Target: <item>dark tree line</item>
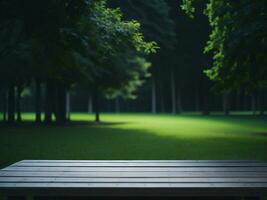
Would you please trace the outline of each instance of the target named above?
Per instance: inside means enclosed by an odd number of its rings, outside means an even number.
[[[146,42],[140,30],[140,24],[136,21],[124,21],[120,10],[107,8],[105,0],[89,1],[85,0],[69,1],[70,0],[58,1],[54,0],[44,1],[14,0],[0,0],[0,7],[0,59],[1,89],[3,102],[3,119],[9,123],[21,122],[21,98],[23,90],[31,85],[35,105],[35,121],[39,124],[42,120],[41,114],[44,109],[44,124],[51,124],[54,116],[57,123],[65,123],[68,119],[68,110],[69,98],[68,91],[77,85],[93,91],[96,109],[98,102],[97,97],[103,95],[114,97],[118,96],[131,97],[136,89],[142,84],[144,79],[148,74],[149,63],[145,60],[144,55],[156,52],[157,44],[153,42]],[[96,110],[96,120],[99,121],[99,111]],[[42,111],[41,104],[45,104]]]
[[[65,0],[60,2],[54,0],[35,2],[37,1],[0,0],[0,9],[0,72],[1,76],[0,84],[3,119],[12,123],[16,120],[21,122],[21,107],[25,112],[25,102],[31,102],[27,111],[35,110],[36,123],[43,121],[48,124],[52,123],[54,117],[59,124],[68,121],[70,111],[81,111],[96,112],[96,121],[99,121],[99,111],[156,112],[167,112],[178,114],[187,111],[201,112],[206,115],[213,111],[221,111],[228,115],[231,110],[251,110],[255,113],[264,114],[266,106],[266,22],[266,6],[265,1],[244,1],[240,2],[201,0],[202,1],[184,0],[181,8],[178,0],[153,0],[149,1],[133,0],[118,1],[112,0],[107,2],[99,0],[88,1],[84,0],[72,1]],[[29,89],[29,95],[24,94]]]

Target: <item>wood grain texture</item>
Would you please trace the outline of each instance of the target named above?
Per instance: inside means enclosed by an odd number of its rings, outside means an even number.
[[[40,195],[44,193],[54,195],[59,195],[63,194],[83,196],[121,196],[150,196],[154,195],[175,196],[183,195],[184,196],[211,195],[224,196],[230,195],[235,196],[246,193],[248,195],[259,196],[267,193],[267,164],[261,161],[246,161],[248,160],[233,161],[229,160],[225,161],[220,160],[216,161],[208,160],[203,161],[199,160],[182,160],[178,161],[174,160],[170,161],[164,160],[139,161],[115,160],[110,161],[104,160],[87,161],[79,160],[23,160],[1,170],[0,171],[0,192],[7,194],[29,194]]]

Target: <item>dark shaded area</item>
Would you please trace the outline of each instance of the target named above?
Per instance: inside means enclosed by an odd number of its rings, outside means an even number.
[[[40,200],[216,200],[259,200],[259,198],[257,197],[151,197],[148,196],[144,197],[37,197],[33,199]],[[10,200],[26,200],[26,198],[20,197],[11,197],[7,199]]]
[[[1,28],[0,37],[1,44],[0,55],[0,68],[2,76],[0,80],[0,111],[2,115],[1,119],[5,123],[13,124],[22,122],[21,112],[34,112],[36,124],[42,125],[41,113],[45,115],[43,122],[49,126],[55,117],[57,124],[67,124],[71,112],[95,112],[95,121],[101,121],[100,112],[144,112],[180,114],[187,111],[200,113],[207,115],[214,111],[223,112],[226,116],[231,115],[231,111],[252,111],[254,115],[264,115],[267,105],[265,69],[264,58],[265,32],[261,33],[266,25],[264,21],[265,13],[264,1],[252,2],[248,4],[241,2],[231,4],[233,8],[238,10],[239,6],[248,6],[248,13],[232,19],[238,29],[247,33],[250,27],[254,27],[248,45],[253,45],[255,39],[255,48],[247,48],[251,55],[245,70],[239,69],[235,77],[253,77],[251,83],[260,81],[254,89],[248,90],[248,86],[244,84],[236,90],[227,90],[220,91],[214,87],[215,83],[204,74],[204,70],[210,68],[213,64],[213,52],[207,53],[203,52],[213,28],[204,12],[206,4],[197,4],[195,8],[195,18],[191,20],[180,7],[180,2],[176,0],[129,0],[119,1],[115,0],[103,1],[103,13],[106,8],[119,8],[122,12],[124,22],[137,19],[140,24],[140,33],[148,41],[155,41],[160,48],[156,53],[145,55],[143,51],[137,53],[131,50],[128,56],[123,55],[127,49],[124,45],[127,38],[120,38],[120,34],[116,34],[109,46],[119,48],[105,61],[104,51],[100,51],[98,59],[90,54],[95,54],[102,43],[108,41],[97,37],[102,31],[97,32],[98,28],[92,25],[94,20],[90,19],[92,12],[98,8],[86,9],[88,5],[84,0],[75,1],[65,0],[61,2],[53,1],[46,2],[24,1],[13,0],[11,1],[0,1],[1,8],[0,21]],[[247,44],[246,34],[232,34],[229,43],[236,47],[232,57],[238,57],[241,62],[245,53],[242,46]],[[138,68],[145,63],[133,62],[131,56],[136,54],[152,64],[151,69]],[[80,31],[81,20],[85,18],[89,20],[88,26]],[[129,94],[125,95],[129,89],[138,98],[129,98]],[[124,87],[131,78],[132,82],[129,87]],[[79,60],[73,58],[73,54],[79,54]],[[229,84],[234,86],[237,81],[232,80]],[[257,13],[262,8],[262,17]],[[152,73],[150,77],[146,76],[148,71]],[[259,24],[259,29],[253,24]],[[111,88],[115,91],[109,94]],[[247,17],[252,21],[246,22]],[[95,24],[102,24],[103,20]],[[223,6],[219,9],[228,9]]]
[[[71,127],[69,128],[74,127],[93,126],[98,125],[100,126],[104,126],[121,125],[127,124],[130,122],[111,122],[103,121],[99,122],[91,121],[83,120],[85,121],[74,120],[76,121],[69,121],[63,124],[59,124],[55,122],[49,124],[49,127]],[[9,124],[2,122],[0,122],[0,128],[5,128],[16,127],[21,128],[19,127],[30,128],[34,128],[42,126],[48,126],[45,124],[37,124],[33,122],[29,121],[25,121],[22,123]]]

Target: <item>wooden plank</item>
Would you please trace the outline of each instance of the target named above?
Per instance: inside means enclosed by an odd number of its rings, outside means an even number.
[[[194,172],[192,171],[205,172],[215,171],[222,172],[254,172],[252,171],[259,172],[267,172],[267,167],[28,167],[14,166],[16,167],[11,166],[4,169],[2,170],[5,171],[29,171],[36,172],[44,171],[49,172],[53,171],[58,172],[64,171],[65,172],[75,172],[75,171],[79,172],[102,171],[111,172],[115,171],[120,172],[128,172],[126,171],[136,172],[140,171],[141,172],[150,172],[175,171]]]
[[[33,166],[40,167],[267,167],[267,163],[36,163],[32,162],[34,163],[21,163],[12,165],[12,166],[31,167],[35,167]]]
[[[128,196],[131,192],[131,195],[140,195],[157,194],[165,195],[174,194],[178,196],[182,194],[184,195],[215,194],[219,196],[229,194],[229,195],[254,194],[261,194],[267,191],[267,165],[261,161],[235,161],[231,160],[225,161],[220,160],[216,161],[188,160],[178,161],[158,160],[150,161],[134,160],[136,161],[118,160],[107,161],[103,160],[79,161],[73,160],[25,160],[14,164],[0,171],[0,191],[11,194],[15,193],[24,194],[31,192],[35,194],[48,194],[58,195],[59,193],[65,195],[67,191],[68,194],[95,195],[101,195],[106,194],[109,196],[121,194]]]
[[[0,171],[0,177],[55,177],[89,177],[87,178],[94,177],[148,177],[168,177],[166,178],[174,177],[178,177],[176,178],[183,177],[205,177],[207,178],[212,177],[216,178],[217,177],[234,177],[238,178],[245,177],[261,177],[266,178],[267,176],[267,172],[22,172],[4,171]]]
[[[75,178],[64,178],[32,177],[3,177],[0,179],[0,183],[58,183],[56,182],[63,183],[267,183],[267,179],[265,178],[81,178],[83,177]]]
[[[60,183],[0,183],[0,188],[267,188],[267,183],[114,183]]]
[[[22,163],[263,163],[263,161],[259,160],[23,160],[18,162]]]

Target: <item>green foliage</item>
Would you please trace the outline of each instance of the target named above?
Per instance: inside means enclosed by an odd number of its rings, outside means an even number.
[[[128,71],[127,70],[128,76],[132,77],[130,79],[120,86],[120,90],[118,90],[108,86],[105,90],[106,97],[109,99],[113,99],[119,96],[120,96],[124,98],[133,99],[137,98],[137,97],[134,93],[138,87],[139,87],[144,83],[144,79],[149,77],[150,75],[149,71],[147,70],[151,67],[151,63],[147,62],[145,58],[139,57],[135,57],[135,58],[128,60],[127,59],[127,63],[121,63],[127,65],[132,69]]]
[[[141,22],[141,29],[144,34],[145,38],[151,41],[156,41],[162,49],[172,48],[176,40],[175,37],[176,36],[174,30],[174,24],[169,15],[169,8],[167,4],[164,0],[151,0],[147,1],[141,0],[130,0],[118,1],[114,0],[109,3],[114,7],[120,7],[125,14],[125,17],[132,20],[133,19],[137,20]]]
[[[145,42],[142,34],[140,31],[140,25],[137,21],[133,20],[129,21],[123,21],[121,11],[118,9],[111,9],[106,7],[105,1],[102,1],[95,3],[91,11],[90,18],[96,28],[96,33],[98,34],[99,40],[103,43],[99,45],[107,51],[103,53],[116,53],[118,50],[131,47],[136,49],[138,51],[143,51],[151,54],[151,51],[155,51],[156,46],[157,47],[155,42]]]
[[[105,1],[101,1],[93,4],[89,17],[90,27],[93,27],[94,33],[91,37],[88,34],[88,38],[94,38],[92,42],[96,48],[92,60],[96,60],[98,71],[102,72],[96,74],[93,80],[95,87],[97,87],[109,97],[114,97],[118,95],[131,98],[133,96],[133,92],[143,83],[143,79],[148,75],[148,64],[141,56],[145,54],[155,53],[158,45],[154,42],[146,42],[140,31],[140,25],[136,20],[126,21],[122,19],[123,15],[119,9],[111,9],[106,7]]]
[[[62,83],[68,86],[78,82],[84,84],[89,84],[101,88],[103,92],[106,90],[119,90],[128,86],[131,94],[142,82],[141,78],[147,76],[148,71],[146,63],[143,65],[136,61],[146,54],[155,53],[158,47],[156,42],[146,42],[141,31],[139,22],[134,20],[128,21],[123,21],[121,10],[107,8],[105,0],[91,0],[93,1],[81,0],[74,1],[68,0],[59,1],[53,0],[46,1],[20,0],[2,0],[0,3],[0,41],[1,45],[0,50],[0,73],[6,75],[2,78],[7,82],[29,82],[37,77],[45,82],[51,80]]]
[[[221,89],[236,89],[243,87],[249,91],[254,89],[267,87],[267,81],[266,77],[267,73],[267,60],[265,55],[267,47],[267,25],[266,21],[267,15],[267,7],[266,0],[252,1],[247,0],[241,1],[233,1],[225,0],[221,1],[213,0],[204,1],[190,0],[185,0],[182,8],[186,10],[187,13],[192,14],[192,7],[198,3],[202,3],[206,4],[205,14],[209,17],[210,24],[212,28],[212,32],[204,52],[213,54],[213,66],[205,72],[211,79],[217,81],[217,86]]]
[[[196,2],[194,1],[183,0],[183,2],[181,6],[181,8],[189,17],[194,18],[195,10],[196,10],[194,5],[192,5]]]
[[[151,51],[150,48],[156,46],[154,42],[146,44],[145,49],[141,51],[145,52],[143,53],[151,52],[152,55],[145,57],[151,64],[146,64],[145,60],[137,58],[130,59],[131,61],[131,65],[133,65],[133,61],[137,60],[136,64],[142,68],[147,69],[145,66],[151,66],[150,72],[151,72],[153,78],[158,77],[156,72],[160,68],[166,71],[166,69],[169,65],[170,61],[170,52],[173,51],[174,47],[176,44],[176,34],[174,28],[174,23],[170,16],[170,10],[168,4],[163,0],[125,0],[121,1],[113,0],[107,1],[111,7],[115,8],[119,7],[124,14],[125,19],[129,20],[134,21],[136,20],[140,22],[140,30],[144,36],[137,34],[136,37],[136,42],[144,38],[150,41],[155,41],[158,46]],[[132,81],[133,82],[129,82],[129,91],[133,90],[134,85],[139,85],[143,82],[137,81],[136,84]],[[137,80],[138,76],[136,73],[132,73],[133,77]],[[130,94],[129,98],[134,98],[136,97]],[[155,56],[153,53],[157,50],[157,54]],[[143,73],[143,77],[148,75]],[[125,89],[121,92],[125,93]]]

